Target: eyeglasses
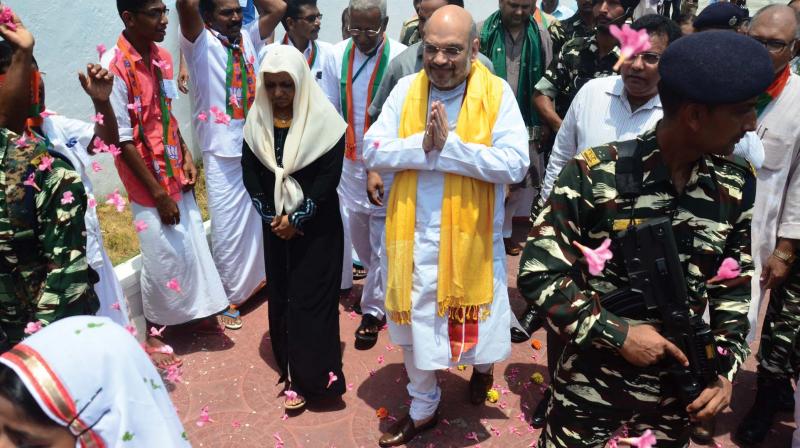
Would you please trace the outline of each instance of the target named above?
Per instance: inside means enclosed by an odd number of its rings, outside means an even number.
[[[425,43],[423,46],[423,50],[426,55],[430,57],[435,57],[440,52],[444,54],[446,58],[450,59],[454,59],[460,55],[465,50],[462,48],[453,46],[441,48],[431,44]]]
[[[661,56],[659,53],[647,52],[642,52],[633,56],[629,59],[631,63],[635,63],[639,58],[646,64],[651,65],[655,65],[659,63]]]
[[[750,36],[751,38],[760,43],[771,53],[779,53],[783,51],[795,41],[785,42],[781,40],[771,39],[764,39],[753,36]]]
[[[170,10],[167,7],[162,9],[153,9],[133,11],[137,14],[141,14],[154,19],[161,18],[169,15]]]
[[[316,23],[318,20],[320,23],[323,17],[323,14],[317,14],[315,15],[311,15],[303,17],[294,17],[294,19],[298,20],[302,20],[312,24]]]
[[[375,37],[381,34],[381,29],[366,29],[352,28],[348,26],[347,31],[350,36],[354,37],[358,37],[363,34],[369,37]]]

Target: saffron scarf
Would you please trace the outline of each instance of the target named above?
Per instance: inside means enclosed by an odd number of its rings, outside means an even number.
[[[478,322],[488,316],[493,297],[493,219],[495,199],[495,185],[472,178],[448,173],[445,177],[442,205],[437,297],[437,311],[439,316],[448,315],[451,351],[454,360],[476,345],[478,340]],[[386,251],[388,259],[386,298],[386,311],[391,320],[402,325],[411,323],[411,298],[418,173],[414,170],[406,170],[396,174],[388,203],[386,226]],[[503,95],[503,82],[477,60],[472,65],[462,106],[455,131],[464,142],[492,146],[492,130],[497,119]],[[429,107],[429,79],[423,69],[414,79],[406,96],[400,120],[399,137],[405,138],[425,131]]]
[[[160,67],[155,58],[158,54],[158,48],[153,44],[151,51],[151,70],[154,71],[158,86],[158,99],[160,107],[163,133],[162,137],[163,145],[158,147],[153,147],[145,135],[143,113],[141,108],[143,91],[135,70],[134,49],[122,34],[117,40],[117,46],[120,51],[112,63],[115,74],[123,80],[128,88],[128,96],[129,104],[140,105],[130,109],[131,124],[145,150],[144,159],[146,165],[152,169],[156,179],[170,195],[177,193],[180,189],[181,182],[170,182],[170,178],[182,178],[180,167],[181,162],[179,128],[178,123],[172,113],[171,100],[164,90],[164,78]]]
[[[540,120],[531,103],[534,85],[544,76],[545,66],[545,59],[537,22],[531,17],[525,31],[521,54],[520,69],[516,98],[526,126],[536,126],[540,124]],[[495,74],[501,78],[506,79],[507,75],[507,67],[505,41],[505,30],[498,10],[487,18],[480,32],[480,52],[490,58],[494,67]]]
[[[760,116],[769,104],[782,93],[789,79],[791,72],[790,67],[788,64],[776,77],[772,83],[767,89],[766,91],[758,96],[756,106],[757,115]]]
[[[255,83],[254,56],[247,60],[244,54],[244,46],[240,43],[233,43],[226,37],[212,29],[206,28],[216,37],[227,50],[226,81],[226,112],[231,118],[236,120],[245,119],[249,110],[255,99]]]
[[[311,41],[311,51],[307,59],[307,63],[309,68],[313,68],[317,57],[318,51],[318,46],[315,41]],[[282,41],[282,45],[290,45],[288,33],[286,34]]]
[[[355,55],[353,39],[349,40],[344,53],[340,83],[340,97],[343,117],[345,117],[347,123],[345,157],[352,161],[357,161],[357,148],[355,130],[353,99],[353,83],[361,74],[372,58],[377,55],[378,59],[375,64],[368,86],[366,104],[368,108],[381,82],[390,58],[390,42],[384,35],[383,42],[375,52],[367,58],[358,70],[353,73]],[[365,112],[364,129],[364,134],[371,125],[369,114]]]

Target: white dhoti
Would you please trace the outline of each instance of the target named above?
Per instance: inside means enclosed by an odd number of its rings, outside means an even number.
[[[141,291],[145,318],[152,323],[160,325],[176,325],[213,315],[227,308],[228,302],[226,294],[210,253],[199,208],[192,193],[185,193],[177,203],[180,214],[180,223],[173,226],[162,224],[157,209],[130,203],[135,221],[143,221],[148,227],[138,234],[142,254]],[[169,284],[176,279],[179,290],[171,289]]]
[[[211,219],[211,240],[212,256],[230,304],[241,305],[266,283],[262,222],[261,218],[255,209],[243,183],[242,176],[241,158],[218,156],[204,151],[203,156],[208,196],[208,206]]]
[[[112,263],[104,249],[100,226],[95,209],[88,208],[84,218],[87,232],[87,258],[91,268],[99,275],[99,282],[94,285],[94,289],[99,299],[100,305],[97,315],[107,317],[123,327],[131,323],[128,304],[121,285],[117,277]]]

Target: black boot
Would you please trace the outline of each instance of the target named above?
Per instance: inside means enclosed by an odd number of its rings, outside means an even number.
[[[514,343],[520,343],[528,341],[533,333],[542,327],[544,322],[544,318],[534,306],[530,306],[519,321],[522,331],[515,327],[511,327],[511,341]]]
[[[780,395],[780,382],[772,379],[767,379],[759,376],[758,381],[758,387],[755,400],[750,410],[741,423],[735,434],[737,441],[741,444],[747,446],[757,445],[765,439],[774,421],[774,417],[779,409],[779,404],[775,398]]]
[[[534,412],[531,416],[530,425],[535,428],[544,428],[546,421],[546,414],[549,403],[551,396],[551,390],[548,388],[543,395]]]

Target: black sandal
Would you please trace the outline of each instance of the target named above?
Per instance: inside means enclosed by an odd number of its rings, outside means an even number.
[[[361,323],[355,333],[355,348],[359,350],[368,350],[375,346],[380,331],[386,323],[386,318],[379,319],[370,314],[364,314],[362,317]]]
[[[355,264],[353,264],[353,280],[360,280],[366,278],[367,274],[367,271],[365,267]]]

